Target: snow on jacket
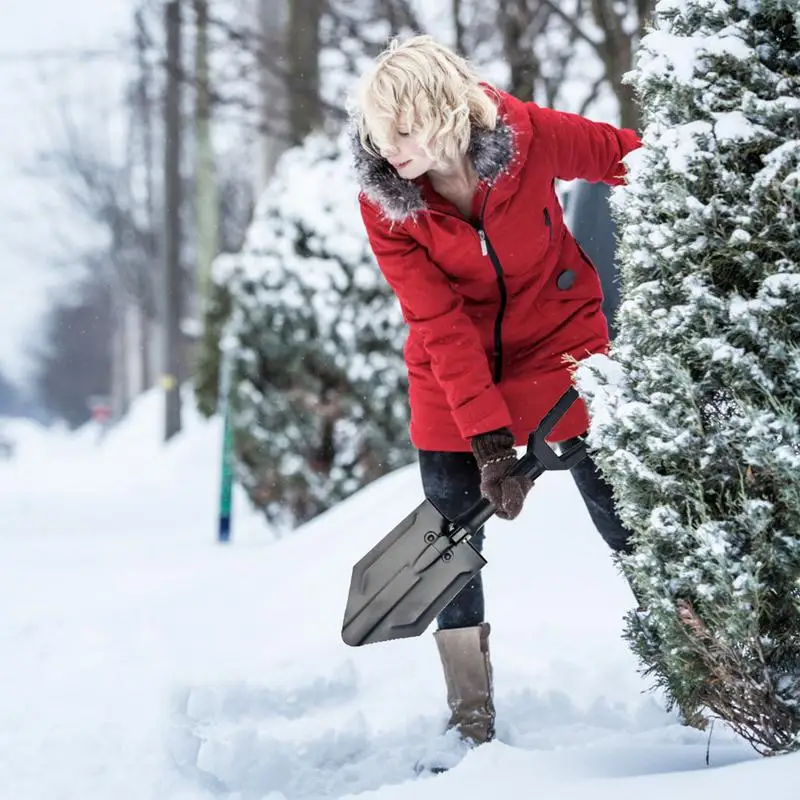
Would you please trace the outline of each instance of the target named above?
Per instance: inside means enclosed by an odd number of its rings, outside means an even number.
[[[473,128],[468,153],[480,178],[469,220],[433,189],[427,176],[411,181],[399,177],[387,161],[364,150],[355,136],[353,142],[361,211],[376,262],[398,299],[409,332],[403,350],[409,378],[410,438],[415,447],[425,450],[468,451],[470,436],[508,426],[520,446],[571,383],[569,356],[579,359],[608,349],[608,327],[602,311],[602,291],[596,270],[566,227],[555,190],[555,179],[582,179],[616,185],[624,182],[623,157],[641,144],[634,131],[541,107],[487,87],[498,103],[499,117],[495,130]],[[576,401],[548,438],[555,443],[586,432],[589,422],[584,402]]]

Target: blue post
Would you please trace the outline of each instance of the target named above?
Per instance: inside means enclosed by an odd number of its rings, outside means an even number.
[[[220,496],[218,520],[218,542],[225,543],[230,541],[232,508],[232,456],[233,434],[229,397],[230,391],[232,360],[230,349],[223,346],[221,355],[220,376],[220,385],[218,403],[219,412],[223,420],[223,434],[221,460],[221,475]]]

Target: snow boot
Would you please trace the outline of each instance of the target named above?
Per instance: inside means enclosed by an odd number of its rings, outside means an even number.
[[[488,639],[490,631],[490,624],[485,622],[473,627],[438,630],[434,635],[443,667],[447,691],[447,702],[452,713],[446,729],[456,728],[464,741],[473,746],[491,741],[495,735],[495,712],[493,692],[492,669],[490,660]]]

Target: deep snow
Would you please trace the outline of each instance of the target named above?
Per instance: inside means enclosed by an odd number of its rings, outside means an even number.
[[[444,684],[430,632],[419,638],[353,649],[340,642],[339,633],[352,564],[422,498],[415,466],[391,474],[289,536],[276,537],[236,492],[232,543],[215,542],[220,426],[188,414],[186,432],[164,448],[160,440],[161,398],[153,392],[138,403],[129,419],[100,442],[92,427],[73,434],[12,422],[18,456],[0,464],[0,793],[3,800],[139,800],[302,800],[359,796],[382,800],[500,798],[623,800],[724,797],[792,796],[800,755],[763,760],[718,723],[711,738],[709,769],[705,764],[708,735],[680,726],[637,672],[634,658],[620,638],[622,616],[632,602],[567,475],[546,475],[538,481],[519,521],[490,521],[485,574],[498,706],[499,740],[464,756],[452,738],[438,735],[446,718]],[[414,778],[414,764],[435,757],[454,765],[444,776]]]

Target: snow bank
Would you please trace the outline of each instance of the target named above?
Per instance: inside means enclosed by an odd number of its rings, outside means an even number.
[[[45,502],[62,510],[59,526],[64,533],[101,528],[113,533],[121,518],[138,520],[142,532],[158,529],[159,535],[184,536],[206,540],[216,537],[221,459],[222,427],[220,419],[207,420],[197,412],[190,392],[184,393],[182,411],[183,430],[166,445],[163,441],[163,392],[154,389],[135,400],[127,416],[104,434],[100,426],[92,422],[73,432],[59,425],[49,428],[25,421],[11,421],[3,428],[15,444],[15,459],[0,463],[0,506],[8,515],[29,513]],[[274,538],[241,489],[234,487],[233,520],[239,537]]]
[[[711,735],[711,770],[705,766],[707,735],[681,726],[637,673],[635,659],[620,638],[622,616],[633,600],[608,558],[568,475],[543,475],[520,518],[513,523],[489,521],[485,575],[497,694],[499,740],[468,755],[442,728],[447,716],[443,678],[431,635],[357,649],[348,648],[339,637],[352,564],[422,498],[416,465],[388,475],[281,541],[239,507],[232,543],[219,546],[213,536],[219,425],[187,415],[186,431],[165,448],[159,444],[160,404],[156,393],[138,403],[129,420],[97,445],[86,430],[76,434],[29,432],[18,461],[0,464],[0,644],[0,768],[4,799],[25,800],[107,798],[122,800],[328,800],[335,798],[515,798],[705,798],[750,799],[755,791],[788,797],[799,762],[793,755],[764,762],[720,725]],[[451,772],[437,777],[416,774],[419,766],[435,761],[451,764]]]

